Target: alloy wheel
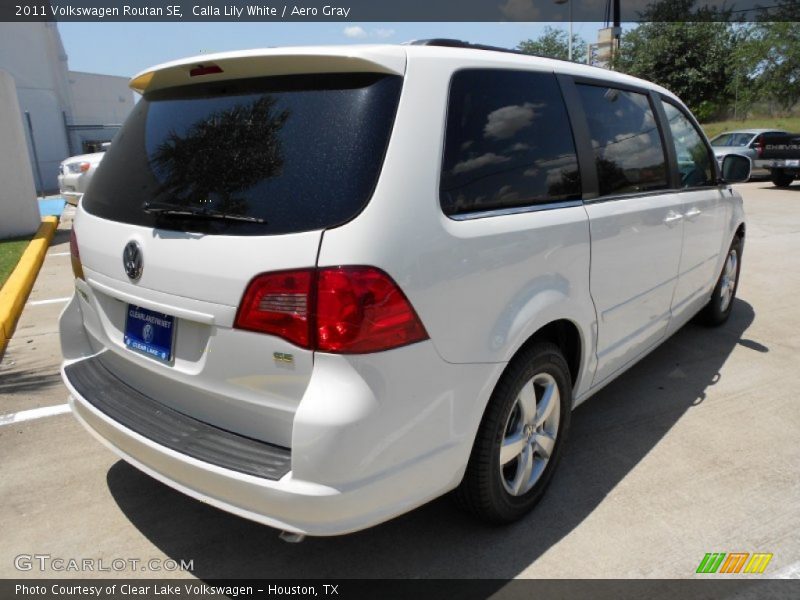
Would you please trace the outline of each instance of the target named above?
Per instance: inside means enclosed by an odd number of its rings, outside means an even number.
[[[554,450],[560,417],[560,393],[555,379],[547,373],[540,373],[533,376],[521,389],[509,414],[501,444],[499,456],[501,478],[505,490],[513,496],[521,496],[530,491],[542,475]]]

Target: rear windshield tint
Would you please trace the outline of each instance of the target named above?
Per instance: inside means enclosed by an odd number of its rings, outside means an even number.
[[[163,229],[237,235],[269,235],[315,230],[339,225],[355,217],[368,202],[377,181],[395,115],[402,78],[375,74],[327,74],[273,77],[188,86],[150,93],[139,101],[101,163],[82,203],[86,212],[115,221]],[[172,203],[191,210],[204,209],[263,219],[264,223],[202,219],[150,214],[143,209],[144,202]]]

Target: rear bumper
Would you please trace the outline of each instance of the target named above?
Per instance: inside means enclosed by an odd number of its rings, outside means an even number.
[[[276,481],[289,473],[291,455],[289,449],[253,439],[218,428],[174,410],[145,395],[126,384],[105,367],[99,357],[92,357],[64,366],[64,375],[79,398],[127,429],[135,432],[161,446],[222,468]]]
[[[796,172],[800,171],[800,159],[764,159],[762,160],[755,160],[753,163],[755,168],[764,169],[783,169]]]
[[[93,352],[74,297],[61,316],[62,347],[66,358],[61,374],[70,392],[73,414],[94,436],[128,462],[158,480],[194,498],[231,513],[275,528],[316,536],[336,535],[363,529],[395,517],[456,487],[462,478],[484,402],[503,365],[451,365],[438,359],[430,341],[362,358],[318,354],[312,379],[294,416],[291,450],[220,430],[171,409],[129,387],[101,366],[107,351]],[[188,438],[189,447],[170,438]],[[395,374],[383,377],[390,367]]]
[[[168,448],[123,425],[100,410],[91,402],[77,393],[70,383],[69,376],[61,371],[71,393],[70,405],[77,420],[100,441],[127,462],[161,482],[189,496],[227,512],[279,529],[316,536],[338,535],[366,528],[401,514],[438,496],[457,485],[458,480],[452,480],[454,462],[459,459],[453,448],[418,461],[387,476],[347,489],[339,489],[294,478],[290,472],[277,480],[254,476],[217,465]],[[430,487],[431,476],[442,477],[438,486]]]

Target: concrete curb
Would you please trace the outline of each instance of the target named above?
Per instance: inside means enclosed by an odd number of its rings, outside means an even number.
[[[11,338],[18,319],[23,309],[40,269],[47,251],[58,225],[58,217],[52,216],[42,217],[42,222],[36,234],[25,250],[14,270],[0,291],[0,357],[4,351],[7,343]]]

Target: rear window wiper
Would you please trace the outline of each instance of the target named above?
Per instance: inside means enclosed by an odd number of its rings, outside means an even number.
[[[190,207],[168,203],[146,201],[142,205],[142,209],[146,212],[152,214],[183,217],[212,219],[219,220],[238,221],[264,224],[268,222],[264,219],[259,217],[246,215],[228,213],[214,209],[199,207]]]

